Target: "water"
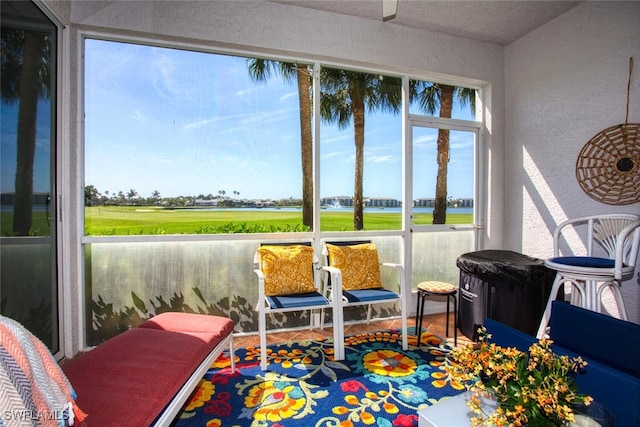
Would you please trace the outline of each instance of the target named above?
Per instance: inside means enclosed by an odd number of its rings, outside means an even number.
[[[297,207],[284,207],[280,208],[270,207],[264,207],[262,208],[211,208],[197,209],[204,211],[217,211],[221,210],[230,211],[260,211],[273,212],[282,211],[286,212],[301,211],[301,208]],[[364,207],[364,213],[382,213],[399,214],[402,212],[402,208],[398,207]],[[353,207],[340,207],[323,207],[320,212],[353,212]],[[473,208],[447,208],[447,213],[456,214],[473,214]],[[433,208],[420,207],[413,209],[413,213],[433,213]]]

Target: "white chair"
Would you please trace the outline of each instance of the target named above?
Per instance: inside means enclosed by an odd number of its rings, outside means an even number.
[[[404,269],[400,264],[392,263],[378,263],[377,248],[368,241],[342,241],[340,242],[325,242],[323,253],[326,257],[328,265],[322,267],[327,273],[325,291],[330,300],[337,304],[334,310],[334,328],[339,330],[340,337],[334,338],[341,343],[344,343],[344,327],[335,328],[335,325],[344,325],[344,311],[345,307],[362,306],[367,306],[367,323],[371,322],[372,304],[379,304],[400,303],[402,338],[402,346],[405,351],[408,347],[407,332],[407,307],[404,274]],[[385,284],[389,287],[383,287],[380,278],[380,266],[394,268],[397,274],[397,281],[394,285]],[[339,360],[344,358],[344,344],[336,351],[342,351],[336,356]],[[368,286],[363,284],[361,278],[365,281],[377,281],[378,285]],[[345,263],[355,264],[355,269],[346,266]],[[358,271],[353,277],[349,277],[354,270]],[[344,289],[343,284],[349,284],[349,289]],[[357,279],[360,283],[349,283]],[[346,258],[351,258],[348,262]]]
[[[633,214],[603,214],[568,220],[558,225],[553,233],[554,249],[554,257],[545,261],[545,265],[557,272],[546,307],[537,334],[539,339],[547,333],[552,303],[563,285],[571,284],[571,303],[593,311],[602,312],[602,294],[607,288],[611,291],[616,303],[619,317],[624,320],[628,319],[620,288],[622,282],[633,277],[640,241],[640,216]],[[560,255],[567,248],[567,255]],[[575,249],[576,245],[580,245],[583,249]]]
[[[261,359],[260,364],[262,371],[267,369],[267,346],[266,339],[267,325],[266,314],[285,313],[309,310],[311,330],[314,326],[314,320],[313,311],[331,308],[334,314],[334,359],[339,361],[338,355],[343,353],[343,335],[340,327],[336,327],[337,302],[330,301],[326,296],[315,287],[316,282],[315,273],[318,269],[319,261],[309,243],[297,244],[286,243],[263,244],[256,252],[254,258],[255,267],[254,272],[258,278],[259,296],[257,307],[259,328]]]

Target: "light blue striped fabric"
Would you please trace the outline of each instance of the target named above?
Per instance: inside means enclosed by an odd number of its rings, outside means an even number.
[[[15,320],[0,316],[0,421],[2,426],[57,426],[64,427],[73,423],[72,397],[73,391],[66,377],[47,348],[41,341]]]

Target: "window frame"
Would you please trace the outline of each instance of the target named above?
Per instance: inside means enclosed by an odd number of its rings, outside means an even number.
[[[355,238],[398,237],[404,241],[399,256],[400,261],[405,267],[405,282],[411,284],[412,273],[411,262],[411,237],[412,229],[406,207],[412,196],[407,187],[407,167],[412,158],[407,159],[411,152],[407,148],[410,122],[418,117],[408,114],[408,79],[435,81],[442,81],[426,72],[422,76],[411,73],[400,73],[387,67],[364,68],[343,62],[319,61],[302,56],[298,57],[276,56],[249,49],[242,50],[208,46],[201,44],[170,42],[140,37],[123,36],[94,31],[79,31],[78,50],[78,60],[82,68],[78,87],[84,87],[83,59],[84,55],[84,40],[88,38],[128,43],[138,43],[151,46],[189,50],[206,53],[233,55],[249,58],[263,58],[267,60],[313,64],[313,71],[312,106],[313,160],[314,200],[313,231],[294,233],[214,234],[84,236],[84,191],[77,192],[78,220],[80,233],[79,242],[81,249],[78,253],[78,265],[84,267],[85,247],[95,243],[118,243],[226,241],[240,241],[259,240],[268,241],[292,239],[313,241],[317,252],[321,253],[321,241],[334,238],[344,239]],[[403,94],[403,108],[401,113],[402,131],[402,168],[403,180],[402,199],[402,227],[398,230],[374,231],[348,231],[332,232],[320,230],[320,138],[320,70],[322,66],[345,69],[369,73],[377,73],[402,78]],[[478,231],[483,228],[487,200],[483,199],[488,193],[485,187],[488,181],[484,173],[485,145],[483,141],[487,127],[486,116],[482,114],[482,96],[484,85],[476,80],[459,79],[451,77],[446,83],[476,89],[476,121],[469,121],[426,116],[429,122],[443,126],[473,128],[477,133],[477,140],[475,149],[476,165],[474,212],[476,235],[476,248],[482,248],[482,234]],[[84,183],[84,121],[82,120],[84,109],[82,90],[79,90],[79,148],[78,180]],[[87,308],[81,307],[81,313]],[[82,272],[82,278],[87,276]]]

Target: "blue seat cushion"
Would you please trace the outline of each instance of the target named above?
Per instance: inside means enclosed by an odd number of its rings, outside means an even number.
[[[286,295],[270,296],[266,297],[269,305],[272,309],[300,307],[318,307],[330,305],[329,300],[318,292],[309,292],[311,293],[306,293]]]
[[[372,301],[389,300],[398,299],[399,295],[393,291],[383,288],[376,288],[372,289],[352,290],[343,290],[343,294],[347,299],[350,303]]]
[[[603,258],[597,257],[575,256],[567,256],[565,257],[559,257],[551,258],[550,261],[555,263],[579,267],[596,268],[614,268],[615,262],[613,259]]]

